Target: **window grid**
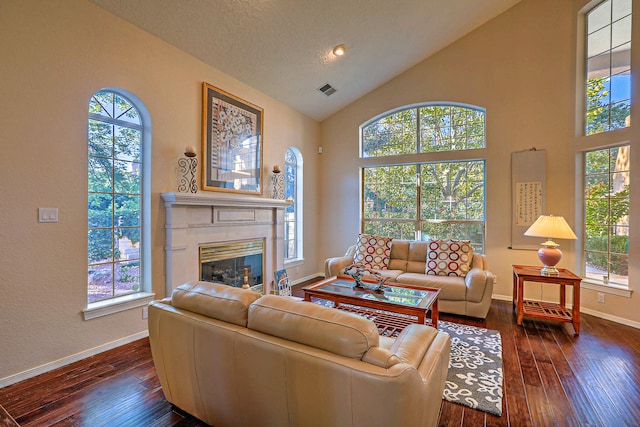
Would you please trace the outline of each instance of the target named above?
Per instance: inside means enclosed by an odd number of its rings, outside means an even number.
[[[605,0],[587,14],[586,55],[586,91],[585,134],[590,135],[613,130],[629,126],[629,120],[631,104],[631,92],[630,88],[631,74],[631,0]]]
[[[613,284],[627,287],[629,283],[628,273],[629,211],[630,200],[629,196],[630,168],[629,156],[630,145],[616,147],[586,152],[584,158],[584,187],[585,201],[584,208],[585,228],[583,273],[586,278],[606,284]]]
[[[485,144],[485,113],[482,109],[450,104],[427,104],[394,112],[364,125],[361,134],[362,138],[361,157],[375,157],[447,151],[453,151],[484,148]]]
[[[131,102],[119,94],[109,91],[100,91],[93,96],[89,104],[88,159],[88,303],[94,302],[141,291],[141,254],[140,250],[142,189],[141,182],[141,164],[142,126],[139,112]]]
[[[292,201],[285,210],[285,216],[284,220],[285,232],[284,240],[285,246],[285,260],[293,260],[300,257],[299,250],[299,213],[298,200],[299,166],[297,156],[291,148],[286,151],[285,158],[285,198]]]
[[[362,229],[364,233],[388,236],[401,239],[411,239],[424,240],[449,238],[470,240],[476,252],[483,252],[485,211],[484,192],[484,161],[459,161],[455,162],[426,163],[368,167],[362,168],[363,195],[362,208]]]
[[[485,147],[485,111],[481,108],[450,103],[438,104],[429,103],[398,110],[371,120],[361,127],[361,157],[390,157],[390,164],[362,167],[361,228],[363,232],[403,239],[427,240],[433,238],[469,239],[477,252],[483,252],[485,223],[485,160],[437,162],[414,162],[403,164],[392,163],[397,155],[476,149]]]

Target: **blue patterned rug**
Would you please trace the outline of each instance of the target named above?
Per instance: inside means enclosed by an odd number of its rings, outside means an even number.
[[[502,416],[503,381],[501,336],[498,331],[439,320],[437,329],[451,336],[451,349],[448,373],[442,398],[447,401],[490,413],[497,416]],[[333,302],[313,298],[311,302],[333,308]],[[371,308],[370,312],[381,312]],[[394,315],[405,317],[410,317],[400,314]],[[367,315],[370,320],[376,320]],[[348,303],[342,306],[349,307]]]
[[[501,334],[495,330],[457,324],[444,321],[438,321],[438,329],[450,335],[451,339],[451,350],[449,368],[443,398],[448,401],[493,414],[497,416],[502,416],[503,380]]]

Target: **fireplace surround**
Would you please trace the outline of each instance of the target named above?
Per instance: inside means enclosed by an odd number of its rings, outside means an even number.
[[[190,281],[201,280],[200,248],[223,243],[236,242],[259,241],[263,242],[262,272],[264,293],[270,293],[273,273],[284,268],[284,210],[289,204],[285,201],[253,196],[217,192],[192,194],[167,192],[160,194],[165,206],[165,223],[165,295],[170,296],[173,289],[182,284]]]

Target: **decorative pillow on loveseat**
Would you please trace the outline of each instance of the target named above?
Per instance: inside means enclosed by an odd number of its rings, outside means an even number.
[[[464,277],[469,272],[473,256],[473,250],[468,240],[431,240],[428,244],[426,267],[426,274],[430,275],[453,276],[457,276]]]
[[[392,238],[365,234],[359,234],[354,255],[354,263],[361,264],[365,267],[378,270],[384,270],[388,269],[390,257],[392,241]]]

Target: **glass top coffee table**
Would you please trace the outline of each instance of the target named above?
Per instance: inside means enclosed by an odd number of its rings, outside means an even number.
[[[353,312],[373,320],[378,327],[380,335],[391,336],[396,336],[409,324],[414,323],[425,324],[428,312],[431,311],[430,322],[431,326],[437,327],[438,315],[438,297],[441,289],[393,283],[387,283],[384,288],[384,292],[376,292],[372,290],[355,287],[355,281],[350,277],[337,276],[327,279],[303,289],[306,301],[310,301],[314,298],[333,302],[335,308]],[[373,287],[377,283],[370,283]]]

